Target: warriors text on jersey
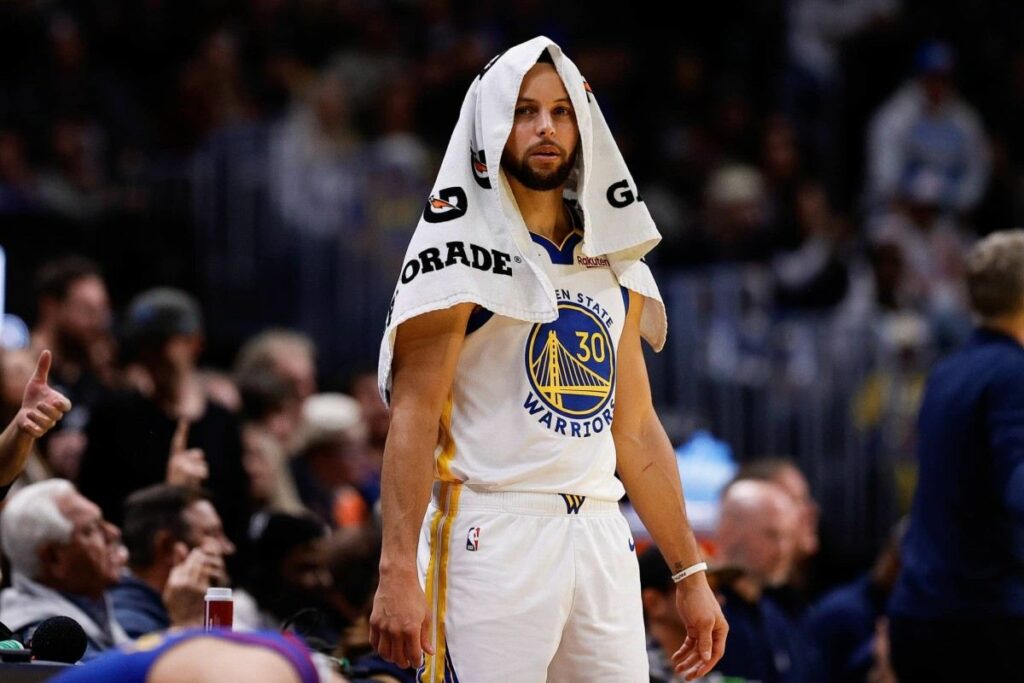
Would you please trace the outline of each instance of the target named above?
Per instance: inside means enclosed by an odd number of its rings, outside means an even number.
[[[555,289],[559,317],[552,322],[534,324],[503,317],[478,308],[471,316],[456,372],[452,394],[442,414],[442,436],[435,460],[441,481],[460,481],[477,489],[558,493],[567,492],[597,499],[618,500],[624,491],[615,476],[615,451],[611,430],[615,408],[616,356],[628,306],[628,291],[621,287],[605,258],[583,256],[580,246],[584,235],[574,230],[560,247],[532,233],[534,252],[531,256],[544,268]]]

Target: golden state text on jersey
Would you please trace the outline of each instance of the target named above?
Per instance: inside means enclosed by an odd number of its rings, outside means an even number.
[[[527,338],[524,363],[529,383],[529,389],[522,407],[541,424],[559,434],[579,438],[586,438],[610,428],[613,416],[616,364],[614,343],[610,331],[615,321],[599,300],[582,292],[557,289],[558,318],[550,323],[536,324]]]

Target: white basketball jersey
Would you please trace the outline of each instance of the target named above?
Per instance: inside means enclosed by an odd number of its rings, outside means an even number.
[[[534,258],[542,265],[554,287],[558,303],[558,319],[549,323],[533,324],[477,310],[471,318],[457,367],[451,399],[442,414],[442,433],[436,457],[437,475],[443,481],[460,481],[477,489],[574,494],[604,500],[618,500],[625,490],[614,475],[616,460],[611,428],[615,407],[617,352],[628,305],[628,295],[603,257],[586,257],[581,251],[582,234],[576,231],[560,247],[534,234]]]

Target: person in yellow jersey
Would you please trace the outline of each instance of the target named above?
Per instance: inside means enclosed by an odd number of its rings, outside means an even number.
[[[555,43],[542,36],[505,51],[489,63],[471,85],[436,182],[411,241],[387,319],[379,370],[379,386],[393,413],[382,472],[383,543],[379,583],[371,617],[371,643],[383,657],[401,666],[418,666],[420,682],[649,681],[638,569],[633,540],[616,503],[626,492],[673,571],[676,605],[688,633],[672,664],[690,680],[706,674],[723,654],[728,627],[704,574],[706,569],[687,521],[674,453],[652,403],[640,338],[661,349],[667,326],[661,296],[642,257],[660,238],[585,79]]]

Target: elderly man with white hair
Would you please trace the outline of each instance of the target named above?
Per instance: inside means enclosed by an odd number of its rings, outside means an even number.
[[[36,627],[47,618],[60,615],[71,617],[81,625],[89,639],[84,661],[129,639],[115,618],[106,589],[117,583],[125,558],[118,528],[104,519],[98,506],[80,494],[70,482],[60,479],[51,479],[25,487],[12,496],[0,516],[0,532],[4,554],[9,558],[12,571],[12,586],[0,593],[0,618],[23,643],[31,637]]]

